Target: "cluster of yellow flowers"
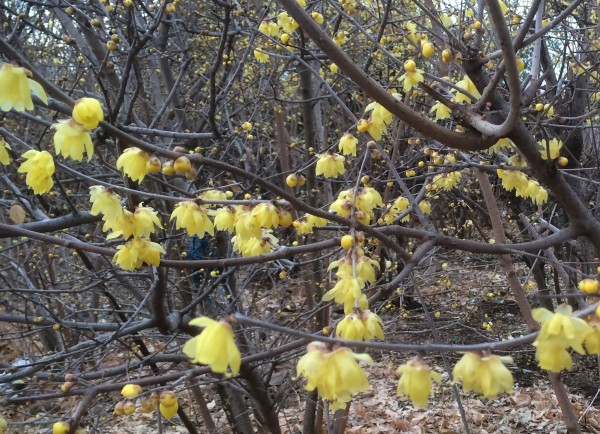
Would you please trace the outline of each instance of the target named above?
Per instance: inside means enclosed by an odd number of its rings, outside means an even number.
[[[329,401],[331,410],[343,409],[352,398],[352,395],[369,389],[368,379],[358,362],[372,363],[370,356],[366,354],[358,354],[345,347],[330,348],[327,344],[320,342],[312,342],[308,347],[307,353],[298,361],[296,377],[305,377],[307,383],[304,388],[309,391],[317,389],[319,396]]]
[[[344,190],[339,193],[337,198],[330,206],[329,211],[334,213],[343,217],[348,217],[352,214],[353,203],[354,205],[354,212],[356,219],[362,223],[367,225],[374,220],[374,208],[383,206],[382,198],[379,192],[375,189],[366,185],[358,188],[356,192],[356,200],[354,200],[354,190],[350,189]]]
[[[503,188],[509,191],[515,190],[516,196],[520,197],[529,198],[534,204],[541,205],[545,203],[548,199],[548,193],[546,189],[541,186],[538,181],[530,180],[523,172],[516,170],[509,170],[497,169],[497,174],[501,181]],[[509,159],[509,164],[520,167],[525,167],[526,163],[520,156],[516,155]]]
[[[328,220],[324,218],[319,217],[309,214],[304,216],[293,222],[293,227],[295,228],[298,235],[305,235],[312,234],[314,228],[324,227],[327,224]]]
[[[383,214],[382,219],[386,224],[392,224],[401,213],[403,213],[409,209],[410,203],[408,199],[402,196],[400,196],[391,203]],[[430,202],[426,200],[422,200],[418,205],[420,209],[423,214],[427,215],[431,213],[431,206]],[[402,217],[401,222],[406,222],[410,221],[410,214],[407,213],[406,215]]]
[[[155,232],[155,225],[162,229],[161,222],[156,211],[152,208],[141,205],[132,213],[121,205],[121,198],[109,189],[101,186],[91,186],[90,191],[90,201],[92,202],[91,215],[103,214],[103,231],[113,231],[107,236],[107,240],[122,236],[126,241],[133,236],[133,239],[117,247],[118,252],[114,255],[113,261],[126,270],[133,270],[139,267],[144,263],[156,266],[160,264],[160,254],[165,252],[160,244],[150,241],[149,236]]]

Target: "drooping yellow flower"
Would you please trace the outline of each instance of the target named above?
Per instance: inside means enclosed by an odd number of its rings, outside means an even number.
[[[214,228],[220,231],[227,231],[231,233],[235,230],[235,209],[231,207],[227,206],[216,210],[214,218]]]
[[[416,63],[412,60],[408,60],[404,64],[405,72],[406,73],[399,77],[399,79],[403,84],[403,90],[406,94],[412,89],[418,87],[418,83],[423,82],[424,78],[422,70],[416,68]]]
[[[341,347],[330,351],[325,344],[318,342],[312,342],[308,347],[307,353],[297,363],[297,377],[303,376],[308,381],[304,388],[309,391],[317,389],[320,398],[326,399],[330,402],[332,410],[343,408],[351,399],[353,394],[367,390],[369,386],[368,380],[358,361],[372,363],[372,359],[366,354],[355,354],[349,348]]]
[[[260,63],[267,63],[269,60],[270,55],[260,49],[254,49],[253,52],[255,59]]]
[[[113,256],[113,261],[125,270],[132,271],[139,267],[144,263],[151,265],[158,266],[160,263],[160,253],[166,253],[162,246],[159,244],[143,238],[137,238],[117,247],[118,252]]]
[[[293,222],[293,227],[295,228],[298,235],[303,235],[312,234],[313,232],[314,227],[313,223],[308,221],[307,216],[304,216]]]
[[[0,164],[5,165],[9,165],[10,163],[10,157],[8,153],[8,152],[11,148],[9,144],[5,142],[5,140],[4,139],[0,137]]]
[[[384,340],[384,336],[382,327],[383,323],[382,319],[376,314],[368,310],[362,310],[361,316],[361,320],[365,328],[364,340],[367,341],[373,340],[375,338],[379,339]]]
[[[271,233],[265,230],[260,238],[253,237],[246,239],[244,239],[238,235],[231,238],[234,252],[238,252],[242,254],[242,256],[255,256],[268,253],[274,250],[277,245],[278,241]]]
[[[97,127],[104,118],[104,115],[100,101],[94,98],[89,98],[82,98],[77,101],[72,112],[72,116],[73,120],[87,129],[87,130],[91,130]]]
[[[299,26],[299,24],[285,12],[281,12],[278,16],[277,23],[282,29],[285,33],[292,34]]]
[[[242,205],[237,208],[236,212],[235,231],[242,239],[259,238],[262,236],[262,230],[257,218],[252,212],[252,208],[247,206]]]
[[[204,200],[216,200],[223,201],[228,199],[227,193],[223,191],[214,189],[210,189],[203,192],[199,195],[200,198]],[[211,206],[218,206],[216,205],[208,205]]]
[[[320,154],[316,164],[316,176],[322,175],[328,178],[336,178],[341,174],[345,173],[345,169],[344,165],[345,157],[336,153],[330,153]]]
[[[401,376],[398,383],[397,390],[397,395],[406,394],[412,402],[415,407],[426,407],[428,402],[429,396],[431,394],[433,381],[441,383],[441,376],[424,363],[420,358],[410,359],[406,364],[399,366],[396,372]]]
[[[262,21],[259,26],[259,31],[264,34],[271,37],[276,37],[279,33],[279,26],[275,23],[271,21]]]
[[[151,161],[151,156],[146,152],[136,147],[132,147],[124,150],[117,160],[116,165],[117,169],[122,169],[127,176],[134,181],[142,182],[145,176],[150,173],[152,164]]]
[[[456,87],[464,89],[468,92],[473,96],[477,98],[482,97],[475,85],[468,76],[465,75],[463,79],[456,83]],[[465,94],[460,92],[454,88],[450,91],[456,92],[455,101],[459,103],[463,102],[472,103],[471,98]]]
[[[306,216],[307,222],[310,226],[319,228],[323,227],[327,225],[328,221],[326,218],[318,217],[311,214],[307,214]]]
[[[349,155],[356,156],[358,140],[354,135],[350,133],[346,133],[340,140],[338,147],[339,151],[344,155]]]
[[[336,335],[341,338],[345,339],[354,340],[363,340],[366,332],[365,327],[358,314],[354,313],[347,315],[337,324],[336,329]]]
[[[379,207],[383,206],[383,201],[381,196],[379,192],[375,189],[371,187],[363,187],[358,188],[357,192],[355,205],[356,209],[364,212],[368,212],[372,211],[375,207]],[[353,192],[349,192],[349,198],[347,195],[347,199],[351,200]]]
[[[542,324],[540,332],[535,342],[542,342],[551,337],[555,337],[562,339],[566,347],[571,347],[580,354],[584,354],[582,344],[588,334],[592,332],[591,328],[585,320],[572,316],[572,308],[570,305],[563,304],[557,307],[554,313],[544,308],[539,308],[533,309],[532,314],[533,318]]]
[[[436,121],[441,120],[450,119],[451,117],[451,109],[442,103],[438,102],[432,106],[430,110],[431,113],[434,113],[434,117]]]
[[[53,186],[52,176],[55,171],[55,166],[51,154],[46,151],[29,150],[22,155],[27,160],[22,163],[18,169],[18,173],[27,173],[26,178],[26,183],[33,190],[35,194],[42,194],[51,190]]]
[[[77,161],[82,161],[84,148],[86,152],[88,161],[90,161],[94,152],[94,145],[87,129],[72,119],[60,121],[52,126],[56,131],[53,138],[56,155],[60,154],[65,158],[69,157]]]
[[[454,382],[461,378],[464,391],[474,391],[481,394],[490,399],[495,399],[500,393],[513,391],[513,377],[509,370],[504,366],[504,363],[512,363],[512,358],[493,355],[482,357],[476,353],[465,353],[461,359],[455,366],[453,370]]]
[[[563,142],[558,139],[554,138],[550,140],[543,140],[537,143],[541,146],[540,153],[542,159],[547,160],[549,155],[550,159],[553,160],[557,159],[560,155],[561,150],[563,146]]]
[[[363,299],[362,289],[364,288],[365,284],[363,280],[359,278],[355,278],[350,275],[346,275],[338,279],[338,280],[335,286],[323,295],[323,301],[328,301],[333,299],[336,303],[344,305],[344,310],[345,314],[349,314],[353,310],[356,300],[359,299],[359,307],[363,307],[360,303]]]
[[[241,355],[235,343],[233,331],[230,324],[224,321],[216,321],[204,316],[193,319],[189,323],[190,325],[204,328],[199,335],[187,341],[183,348],[183,353],[192,359],[190,362],[210,365],[212,371],[216,373],[224,373],[236,375],[239,371],[241,363]]]
[[[457,171],[453,171],[448,173],[435,175],[432,180],[432,183],[436,185],[437,188],[447,191],[451,191],[452,189],[456,187],[462,177],[461,173]]]
[[[48,104],[46,93],[40,84],[33,80],[28,78],[32,74],[29,70],[6,63],[2,63],[0,67],[0,109],[3,111],[9,111],[12,109],[19,111],[32,110],[34,107],[31,96],[32,93],[39,98],[46,104]]]
[[[121,205],[121,200],[120,196],[104,186],[97,186],[90,186],[90,202],[92,202],[92,207],[90,213],[93,215],[103,214],[103,220],[108,221],[113,221],[121,217],[123,213],[123,208]]]
[[[535,357],[539,364],[540,368],[546,370],[557,373],[561,372],[563,370],[571,370],[572,366],[572,358],[563,339],[561,337],[553,336],[540,341],[536,340],[533,344],[536,348],[536,353]]]
[[[162,229],[162,224],[158,216],[157,211],[150,207],[146,207],[140,204],[134,212],[124,209],[121,215],[119,215],[113,220],[105,219],[104,231],[112,230],[113,232],[107,236],[107,240],[123,236],[124,240],[132,237],[137,238],[146,238],[155,232],[155,225]]]
[[[213,224],[208,216],[207,210],[203,207],[192,201],[183,201],[178,203],[171,215],[170,220],[176,219],[176,229],[184,228],[190,235],[196,235],[200,238],[203,238],[206,232],[214,237],[214,229]]]
[[[429,201],[425,200],[419,202],[419,207],[421,211],[424,215],[427,215],[431,213],[431,205]]]
[[[493,145],[487,150],[488,153],[499,152],[503,150],[504,149],[514,149],[514,144],[510,139],[506,138],[501,138]]]
[[[252,210],[252,214],[257,220],[260,226],[267,228],[276,228],[279,224],[279,215],[276,207],[273,203],[267,202],[269,203],[261,203],[255,206]]]

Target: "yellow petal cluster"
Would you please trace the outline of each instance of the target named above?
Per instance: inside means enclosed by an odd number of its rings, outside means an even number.
[[[345,157],[336,153],[327,152],[329,153],[321,154],[319,156],[316,165],[316,176],[322,175],[327,178],[336,178],[341,174],[345,173],[345,169],[344,165]]]
[[[0,109],[3,111],[9,111],[13,109],[17,111],[33,110],[34,107],[31,96],[32,93],[39,98],[46,104],[48,104],[46,93],[40,84],[33,80],[28,78],[32,74],[29,70],[6,63],[0,63]]]
[[[329,401],[332,410],[343,408],[352,399],[352,395],[369,389],[368,379],[357,361],[372,363],[372,359],[366,354],[355,354],[349,348],[341,347],[330,351],[326,345],[320,342],[312,342],[308,347],[307,353],[298,361],[296,373],[297,377],[303,376],[307,382],[305,389],[309,391],[317,389],[319,396]]]
[[[35,194],[42,194],[51,190],[53,186],[52,176],[55,171],[55,165],[51,154],[46,151],[29,150],[22,155],[27,160],[22,163],[18,169],[18,173],[26,173],[26,184],[33,190]]]
[[[166,253],[161,245],[144,238],[136,238],[123,245],[119,245],[117,248],[117,253],[113,256],[113,261],[125,270],[132,271],[138,268],[144,264],[158,266],[160,263],[160,254]]]
[[[382,327],[384,323],[378,315],[368,310],[359,310],[353,313],[345,316],[338,324],[336,327],[336,334],[340,337],[344,339],[365,341],[369,341],[375,338],[383,340],[384,338]]]
[[[545,160],[549,157],[552,161],[560,157],[560,153],[563,146],[563,142],[556,138],[549,140],[543,140],[537,143],[541,146],[540,152],[541,158]]]
[[[346,133],[340,140],[338,147],[339,151],[344,155],[349,155],[356,156],[358,140],[354,135],[350,133]]]
[[[441,120],[450,119],[451,117],[451,109],[442,103],[438,102],[432,106],[430,110],[430,113],[434,113],[434,117],[436,121]]]
[[[473,96],[477,98],[481,98],[481,95],[476,87],[472,81],[469,77],[465,75],[463,79],[456,83],[456,87],[461,88],[465,90]],[[458,103],[464,102],[471,103],[471,98],[467,95],[453,88],[451,91],[456,93],[454,100]]]
[[[457,171],[452,171],[452,172],[440,174],[435,175],[432,180],[432,184],[436,186],[436,188],[447,191],[450,191],[456,187],[460,181],[462,177],[461,173]]]
[[[73,120],[88,130],[91,130],[97,127],[104,118],[104,115],[100,101],[94,98],[85,97],[78,100],[76,103],[72,112],[72,116]]]
[[[567,350],[571,348],[580,354],[585,354],[582,344],[593,331],[592,327],[584,320],[573,316],[571,306],[567,305],[559,305],[554,313],[544,308],[537,308],[532,311],[533,318],[542,324],[542,326],[537,338],[533,345],[536,347],[536,359],[542,369],[548,370],[554,372],[559,372],[565,369],[569,370],[572,366],[572,358]]]
[[[476,353],[470,352],[463,355],[463,356],[455,366],[453,370],[454,381],[461,379],[464,391],[473,391],[481,394],[490,399],[495,399],[500,393],[512,391],[514,382],[512,374],[503,363],[512,363],[511,357],[503,357],[492,355],[483,357]]]
[[[78,161],[82,161],[84,150],[87,154],[87,160],[90,161],[94,152],[94,146],[90,135],[87,129],[72,119],[64,120],[52,125],[56,131],[53,138],[55,149],[55,153],[62,155],[64,159],[68,157]]]
[[[132,147],[124,150],[117,160],[116,165],[117,169],[122,169],[127,176],[134,181],[142,182],[145,176],[152,171],[151,156],[146,152],[136,147]]]
[[[170,220],[176,219],[176,229],[184,228],[190,235],[196,235],[200,238],[203,238],[206,232],[207,233],[214,236],[214,229],[213,224],[209,217],[206,209],[202,206],[193,201],[182,201],[177,204],[171,215]]]
[[[239,371],[241,363],[241,355],[235,343],[233,331],[229,323],[222,321],[216,321],[204,316],[193,319],[189,324],[193,326],[203,327],[202,332],[197,336],[187,341],[183,348],[183,353],[190,357],[192,363],[197,363],[209,365],[214,373],[223,373],[236,375]]]
[[[429,396],[431,394],[433,381],[441,383],[441,376],[424,363],[420,358],[415,358],[403,365],[399,366],[396,372],[400,377],[397,388],[397,395],[406,394],[412,402],[415,407],[426,407],[428,402]]]

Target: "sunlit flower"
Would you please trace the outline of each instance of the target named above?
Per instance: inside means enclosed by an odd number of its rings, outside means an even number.
[[[18,173],[27,173],[26,178],[26,183],[33,190],[35,194],[42,194],[51,190],[53,186],[52,176],[55,171],[55,166],[51,154],[46,151],[29,150],[22,155],[27,160],[22,163],[18,169]]]
[[[87,129],[71,119],[60,121],[52,126],[56,131],[53,138],[56,154],[60,154],[65,158],[69,157],[77,161],[82,161],[84,150],[87,154],[87,160],[90,161],[94,152],[94,146],[90,135]]]
[[[91,130],[97,127],[104,118],[102,107],[100,101],[94,98],[81,98],[76,103],[72,112],[72,117],[76,122],[84,127],[88,130]]]
[[[397,395],[406,394],[412,402],[415,407],[426,407],[428,402],[429,396],[431,394],[433,381],[441,383],[441,376],[424,363],[420,358],[415,358],[398,367],[396,372],[401,376],[398,383],[397,390]]]
[[[193,319],[189,324],[190,325],[204,328],[198,336],[192,338],[186,342],[183,348],[183,353],[190,357],[192,363],[197,363],[211,366],[212,371],[216,373],[224,373],[236,375],[239,371],[241,363],[241,355],[234,341],[234,334],[230,324],[224,321],[216,321],[204,316]]]
[[[3,111],[9,111],[12,109],[19,111],[32,110],[34,107],[31,96],[32,93],[39,98],[46,104],[48,104],[47,96],[42,86],[34,80],[27,78],[32,75],[29,70],[6,63],[2,63],[0,67],[0,109]]]

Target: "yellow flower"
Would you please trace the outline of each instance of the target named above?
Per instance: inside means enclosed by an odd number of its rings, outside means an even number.
[[[540,153],[542,159],[547,160],[549,155],[551,160],[557,159],[560,155],[563,144],[561,140],[555,138],[550,140],[543,140],[537,143],[541,146]]]
[[[590,324],[592,331],[586,338],[584,343],[587,351],[590,354],[600,354],[600,324],[597,320],[593,320]]]
[[[456,187],[456,186],[462,177],[461,173],[457,171],[453,171],[445,174],[440,174],[433,176],[432,183],[436,185],[440,189],[447,191],[449,191]]]
[[[167,406],[161,403],[159,405],[159,410],[161,414],[164,418],[168,420],[172,418],[172,417],[177,413],[179,406],[177,402],[170,406]]]
[[[372,359],[366,354],[355,354],[349,348],[341,347],[330,351],[325,344],[318,342],[309,343],[307,353],[297,363],[297,377],[303,376],[308,381],[304,388],[309,391],[317,389],[320,397],[329,401],[333,410],[343,408],[347,402],[351,400],[351,395],[368,389],[369,385],[366,375],[358,363],[359,360],[372,364]]]
[[[431,206],[430,202],[424,200],[419,203],[419,207],[421,211],[424,215],[427,215],[431,213]]]
[[[234,376],[239,372],[241,361],[241,355],[234,341],[234,336],[232,328],[227,322],[221,321],[216,321],[204,316],[189,321],[189,325],[196,326],[204,328],[198,336],[192,338],[186,342],[183,348],[183,353],[192,359],[190,362],[210,365],[212,371],[216,373],[228,373],[229,369]]]
[[[351,314],[347,315],[337,324],[336,329],[336,333],[340,338],[352,340],[363,340],[366,332],[364,324],[356,313]]]
[[[278,15],[277,24],[282,28],[285,33],[292,34],[299,27],[298,23],[285,12],[283,12]]]
[[[304,216],[293,222],[293,225],[298,235],[303,235],[312,234],[314,226],[313,222],[309,222],[307,218],[307,216]]]
[[[343,217],[349,217],[351,212],[352,206],[352,202],[345,198],[338,198],[330,205],[329,212],[334,212],[334,213]]]
[[[86,152],[88,161],[90,161],[94,152],[94,146],[89,132],[82,126],[70,119],[51,125],[56,131],[53,138],[56,154],[60,154],[65,158],[69,157],[77,161],[82,161],[84,148]]]
[[[535,342],[542,343],[549,338],[554,337],[561,339],[564,343],[566,347],[571,347],[580,354],[584,354],[582,344],[588,334],[592,333],[591,327],[583,319],[572,316],[572,309],[570,305],[559,305],[554,313],[544,308],[539,308],[533,309],[532,314],[533,318],[542,324],[540,332]]]
[[[126,239],[132,237],[139,238],[141,237],[146,238],[155,232],[155,225],[162,229],[162,225],[157,213],[152,207],[145,207],[141,203],[133,213],[128,210],[123,210],[121,215],[119,215],[113,220],[105,219],[105,224],[102,231],[108,231],[109,229],[113,231],[107,238],[107,240],[122,236]]]
[[[121,197],[104,186],[90,186],[90,202],[92,202],[92,207],[90,213],[93,215],[103,214],[103,220],[108,221],[113,221],[121,217],[123,213],[123,208],[121,205]]]
[[[40,84],[33,80],[28,78],[32,74],[29,70],[6,63],[2,63],[0,67],[0,109],[3,111],[9,111],[12,109],[19,111],[31,110],[34,108],[30,93],[32,93],[39,98],[46,104],[48,104],[46,93]]]
[[[265,52],[259,49],[255,49],[253,52],[255,59],[260,63],[267,63],[269,60],[269,55]]]
[[[354,135],[350,133],[346,133],[340,140],[338,147],[339,151],[344,155],[351,155],[356,156],[358,140]]]
[[[203,192],[199,195],[200,198],[204,200],[216,200],[223,201],[228,199],[227,194],[228,193],[218,190],[214,189],[210,189]],[[208,206],[216,206],[212,204]]]
[[[267,228],[276,228],[279,224],[279,215],[276,208],[274,204],[269,202],[270,203],[261,203],[256,206],[252,209],[252,214],[257,220],[260,226]]]
[[[359,278],[355,278],[349,275],[339,278],[335,286],[323,295],[323,301],[328,301],[333,299],[336,303],[344,305],[344,312],[347,314],[353,311],[356,298],[357,299],[361,300],[363,295],[361,291],[365,284],[363,280]]]
[[[399,77],[400,82],[403,83],[403,91],[407,94],[412,88],[417,88],[419,83],[424,81],[423,70],[418,69],[410,70],[410,72],[408,67],[407,69],[407,64],[409,61],[405,62],[406,73]]]
[[[362,310],[361,315],[361,320],[365,328],[364,340],[369,341],[375,338],[383,340],[384,338],[383,329],[382,331],[383,322],[381,318],[376,314],[368,310]]]
[[[5,142],[3,138],[0,138],[0,163],[4,165],[9,165],[10,163],[10,157],[7,151],[11,149],[11,148],[9,144]]]
[[[540,341],[536,340],[533,344],[536,348],[536,352],[535,357],[539,364],[540,368],[546,370],[557,373],[561,372],[563,370],[570,370],[572,367],[572,360],[571,356],[567,350],[568,346],[565,346],[565,341],[561,337],[553,336]]]
[[[242,256],[255,256],[267,253],[269,253],[274,250],[279,240],[267,231],[259,238],[252,237],[247,239],[243,239],[238,235],[232,237],[233,250],[242,254]]]
[[[506,138],[501,138],[492,146],[487,150],[488,153],[499,152],[504,149],[514,149],[514,144],[510,139]]]
[[[455,366],[453,370],[454,381],[461,379],[463,384],[463,388],[466,392],[472,390],[483,395],[487,398],[494,399],[501,393],[506,392],[511,392],[513,388],[513,377],[510,371],[505,367],[504,363],[512,363],[511,357],[501,357],[493,355],[482,357],[478,354],[474,353],[465,353],[461,359]]]
[[[73,119],[88,130],[91,130],[97,127],[104,117],[100,101],[94,98],[81,98],[76,103],[72,112]]]
[[[401,376],[398,383],[397,390],[397,395],[406,394],[412,402],[415,407],[426,407],[430,393],[431,394],[433,381],[441,383],[441,376],[424,363],[420,358],[416,358],[403,365],[399,366],[396,372]]]
[[[371,187],[360,187],[357,192],[355,205],[356,209],[366,212],[372,211],[375,207],[379,207],[383,206],[383,201],[381,196],[378,191]],[[351,191],[347,197],[350,201],[352,197],[352,192]]]
[[[318,159],[316,165],[316,176],[322,175],[328,178],[336,178],[345,172],[344,161],[346,160],[343,156],[336,153],[326,153],[318,156]]]
[[[18,169],[18,173],[27,173],[26,178],[26,182],[29,187],[32,188],[35,194],[42,194],[51,190],[53,186],[52,176],[55,171],[55,166],[51,154],[46,151],[29,150],[22,155],[27,160],[22,163]]]
[[[206,209],[192,201],[183,201],[178,203],[171,215],[170,220],[176,219],[176,229],[184,228],[190,235],[196,235],[200,238],[203,238],[206,232],[214,237],[214,229],[213,224],[208,216]]]
[[[214,228],[220,231],[227,231],[231,233],[235,230],[235,211],[232,207],[228,207],[220,208],[221,209],[216,210],[214,218]]]
[[[430,110],[430,112],[434,112],[435,114],[435,121],[439,120],[450,119],[451,117],[451,109],[442,103],[438,102],[432,106]]]
[[[235,231],[242,239],[259,238],[262,236],[262,230],[257,218],[252,212],[252,208],[247,206],[239,206],[236,211]]]
[[[122,389],[121,394],[126,398],[130,399],[135,397],[141,393],[143,388],[139,385],[135,384],[126,384]]]
[[[478,99],[481,95],[476,87],[469,77],[465,75],[463,79],[456,83],[456,87],[461,88],[465,90]],[[462,93],[453,88],[451,91],[456,92],[455,101],[461,103],[459,102],[464,102],[471,103],[471,98],[465,94]]]
[[[143,238],[138,238],[127,242],[125,245],[119,245],[117,248],[118,252],[113,256],[113,261],[124,269],[130,271],[134,270],[139,267],[144,263],[151,265],[158,266],[160,263],[160,253],[166,253],[160,244],[148,240]]]
[[[318,228],[326,226],[328,222],[328,220],[324,218],[315,216],[307,213],[306,217],[307,221],[307,224],[313,227],[317,227]]]
[[[149,154],[142,150],[136,147],[132,147],[124,150],[117,160],[116,165],[117,169],[122,169],[127,176],[134,181],[142,182],[144,177],[151,171],[151,158]]]

